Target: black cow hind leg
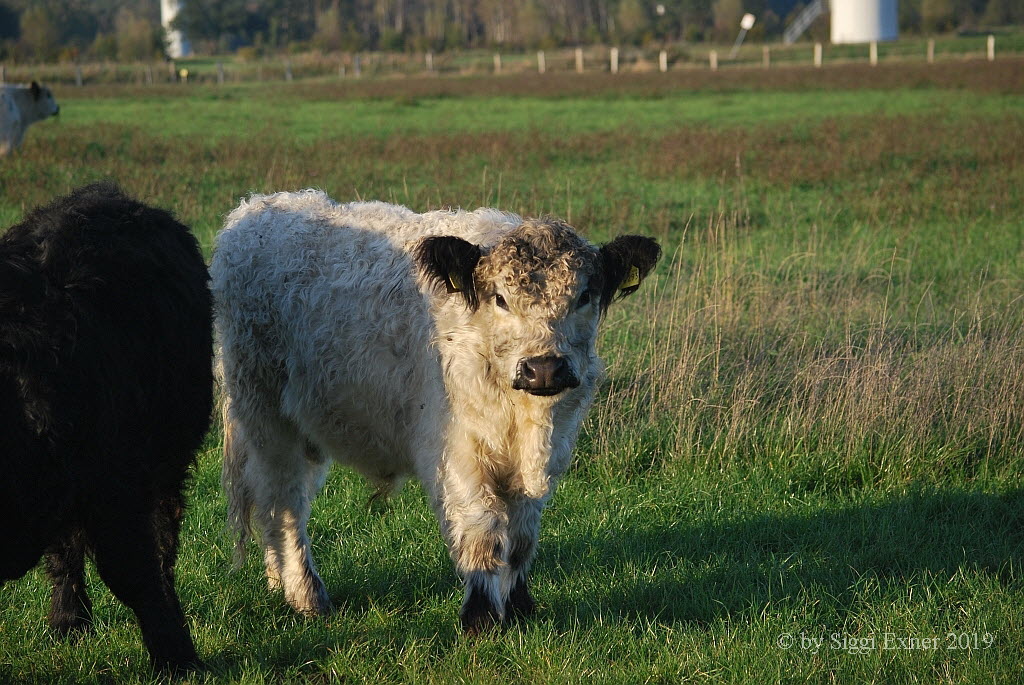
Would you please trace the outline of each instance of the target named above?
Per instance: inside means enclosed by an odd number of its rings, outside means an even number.
[[[173,575],[168,569],[173,566],[166,557],[166,540],[161,544],[152,524],[158,517],[151,515],[126,516],[106,528],[101,535],[95,535],[95,560],[99,573],[114,595],[135,613],[154,668],[161,671],[182,672],[197,669],[200,663],[173,585]]]
[[[85,557],[85,544],[81,529],[72,531],[46,551],[46,566],[47,572],[53,583],[49,621],[52,630],[62,636],[74,632],[88,629],[92,622],[92,606],[86,591],[84,571]]]

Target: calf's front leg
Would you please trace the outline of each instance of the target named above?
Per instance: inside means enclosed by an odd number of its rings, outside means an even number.
[[[543,500],[519,495],[513,497],[508,503],[509,552],[508,565],[503,569],[507,577],[506,583],[510,589],[505,602],[505,617],[527,617],[535,611],[535,603],[528,589],[528,575],[536,552],[540,526],[540,517],[543,506]]]
[[[468,634],[478,634],[491,628],[505,618],[505,606],[509,591],[504,568],[507,563],[508,545],[508,536],[503,513],[478,517],[470,526],[459,526],[459,532],[452,549],[453,557],[465,584],[465,593],[460,615],[462,629]]]
[[[481,484],[472,489],[452,487],[445,488],[446,499],[441,507],[442,529],[449,547],[450,554],[465,585],[465,593],[460,615],[463,630],[468,634],[478,634],[487,630],[504,619],[506,601],[509,589],[503,569],[507,566],[509,546],[507,516],[504,502],[489,488]]]
[[[528,575],[537,546],[542,500],[516,495],[506,500],[485,492],[474,506],[462,510],[462,519],[451,522],[450,533],[452,556],[465,583],[465,596],[460,616],[463,630],[468,634],[478,634],[511,617],[524,617],[533,613],[535,604],[528,588]]]

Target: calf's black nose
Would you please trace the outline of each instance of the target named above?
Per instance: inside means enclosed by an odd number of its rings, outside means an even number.
[[[580,382],[573,372],[566,358],[554,356],[523,358],[518,364],[516,377],[513,383],[513,388],[525,391],[533,395],[546,396],[556,395],[566,389],[578,387]]]

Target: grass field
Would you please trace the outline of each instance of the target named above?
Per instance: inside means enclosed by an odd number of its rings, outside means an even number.
[[[341,611],[327,620],[303,620],[265,589],[256,552],[233,574],[219,483],[219,428],[213,429],[199,460],[179,558],[179,591],[207,669],[194,682],[578,682],[1014,682],[1024,667],[1024,198],[1024,60],[933,65],[732,71],[713,84],[706,73],[648,77],[460,79],[377,83],[143,89],[96,87],[60,93],[61,119],[34,125],[21,155],[0,161],[0,226],[14,223],[31,207],[86,181],[108,177],[193,225],[208,253],[223,216],[248,192],[319,186],[338,199],[379,198],[415,208],[493,205],[522,213],[562,215],[598,241],[626,231],[657,236],[667,256],[637,296],[610,311],[600,342],[609,373],[579,442],[575,462],[545,515],[534,581],[538,617],[472,641],[459,635],[457,616],[461,593],[421,489],[412,484],[380,510],[367,508],[370,487],[338,468],[314,507],[310,530],[323,577]],[[134,682],[151,680],[136,623],[92,574],[97,634],[61,642],[45,629],[48,588],[40,570],[0,590],[0,682]]]

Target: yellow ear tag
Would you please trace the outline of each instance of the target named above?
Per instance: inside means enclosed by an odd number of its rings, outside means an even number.
[[[456,292],[462,292],[464,288],[459,274],[453,271],[448,274],[448,282],[449,292],[453,293]]]
[[[640,282],[639,268],[634,265],[630,269],[627,275],[619,286],[619,289],[635,288],[639,286]]]

